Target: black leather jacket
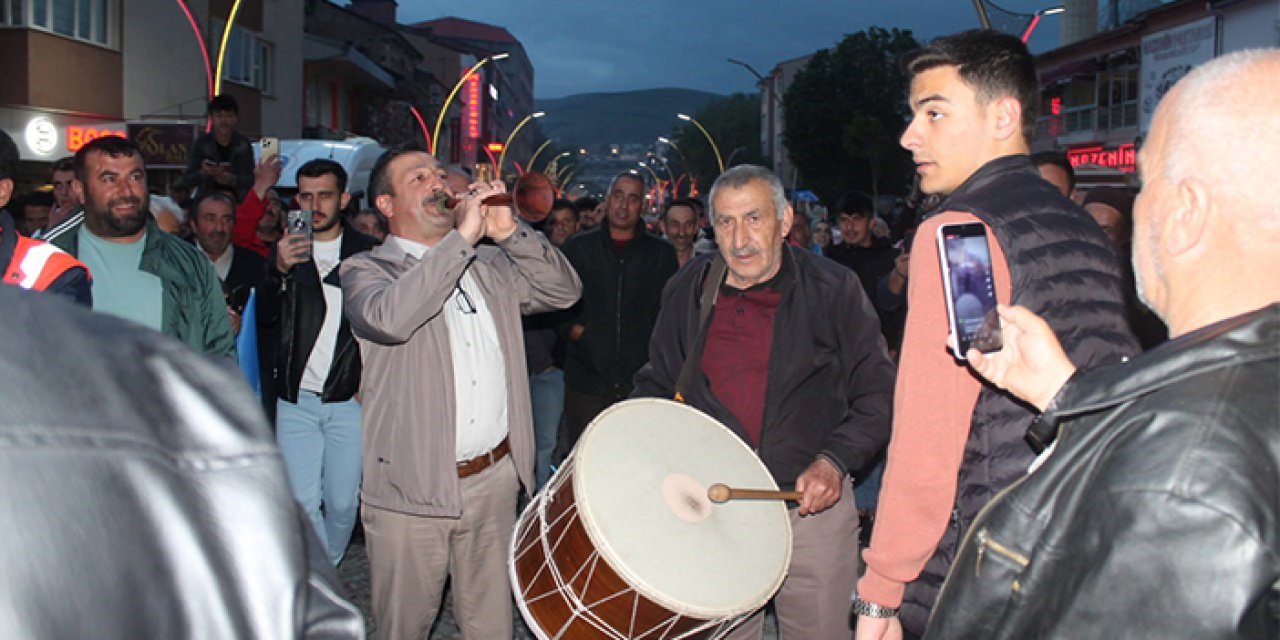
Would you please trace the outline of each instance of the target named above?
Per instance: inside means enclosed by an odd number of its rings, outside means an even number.
[[[1124,364],[1080,374],[1065,386],[1041,419],[1060,430],[1056,448],[1042,466],[992,501],[972,524],[948,577],[927,632],[927,638],[1280,638],[1280,303],[1179,337]]]
[[[275,397],[296,403],[307,362],[323,324],[326,310],[321,281],[314,262],[310,260],[294,266],[287,275],[276,269],[276,256],[274,247],[267,259],[266,272],[258,298],[257,316],[264,402],[269,416],[274,416]],[[344,314],[340,325],[332,363],[320,397],[325,403],[349,400],[359,389],[361,367],[360,352]],[[339,255],[341,260],[376,246],[376,240],[355,230],[343,219],[343,232]],[[329,284],[340,286],[339,269],[335,267],[325,279]]]
[[[294,500],[275,441],[242,377],[225,358],[205,358],[177,341],[124,320],[83,310],[58,296],[30,296],[14,287],[0,287],[0,308],[5,310],[7,339],[0,341],[0,517],[4,524],[0,572],[0,638],[51,639],[223,638],[228,639],[363,638],[363,620],[358,610],[339,595],[339,582],[306,516]]]
[[[647,360],[650,335],[658,316],[663,287],[679,267],[675,252],[670,244],[641,230],[621,252],[614,251],[607,223],[596,229],[575,235],[563,245],[562,251],[582,280],[582,296],[571,312],[572,322],[584,325],[585,330],[579,340],[568,344],[565,365],[566,386],[582,393],[619,400],[627,397],[631,391],[632,377]]]

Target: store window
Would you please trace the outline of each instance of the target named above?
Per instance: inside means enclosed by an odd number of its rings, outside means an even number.
[[[0,25],[32,28],[47,31],[71,38],[105,46],[115,46],[113,34],[117,31],[114,24],[117,19],[118,0],[0,0]]]

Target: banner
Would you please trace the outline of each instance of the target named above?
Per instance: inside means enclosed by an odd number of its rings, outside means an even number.
[[[1217,30],[1216,17],[1210,17],[1143,37],[1141,45],[1141,71],[1142,79],[1140,109],[1140,119],[1141,131],[1146,132],[1160,100],[1173,85],[1194,67],[1213,58],[1216,53],[1216,40]]]

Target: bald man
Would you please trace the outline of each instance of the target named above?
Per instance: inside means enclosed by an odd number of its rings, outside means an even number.
[[[1271,108],[1280,90],[1280,49],[1240,52],[1214,60],[1189,73],[1160,103],[1139,161],[1144,187],[1135,205],[1134,262],[1140,296],[1167,322],[1173,340],[1122,365],[1076,372],[1044,321],[1019,306],[1001,309],[1005,350],[988,356],[969,352],[974,371],[1044,411],[1030,435],[1053,443],[1026,478],[991,503],[960,550],[926,636],[934,638],[1275,637],[1280,579],[1280,278],[1280,188],[1268,173],[1280,160],[1280,123]]]

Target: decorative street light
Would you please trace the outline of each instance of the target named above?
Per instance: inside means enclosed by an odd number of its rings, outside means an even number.
[[[1057,6],[1036,11],[1021,38],[1024,44],[1027,43],[1034,30],[1043,16],[1059,14],[1065,11],[1064,6]]]
[[[539,111],[530,114],[523,118],[511,132],[505,140],[503,149],[499,156],[496,172],[496,179],[501,179],[504,160],[513,139],[517,134],[527,123],[533,119],[540,118],[546,115],[545,111]]]
[[[527,170],[532,171],[533,169],[534,163],[540,154],[552,141],[549,137],[538,147],[526,163]]]
[[[692,117],[683,113],[678,113],[677,117],[682,120],[690,122],[696,126],[708,141],[714,151],[717,161],[720,173],[724,173],[725,169],[725,165],[719,149],[717,145],[712,137],[702,124]]]
[[[573,155],[573,151],[566,151],[558,154],[554,156],[552,160],[548,162],[544,170],[550,167],[557,162],[560,158]],[[530,164],[530,168],[532,168],[532,161]]]
[[[509,57],[509,53],[504,52],[485,57],[475,64],[465,73],[461,76],[442,105],[432,136],[429,152],[434,155],[436,151],[438,143],[438,139],[443,121],[452,100],[468,78],[472,75],[482,66],[491,60],[501,60]]]

